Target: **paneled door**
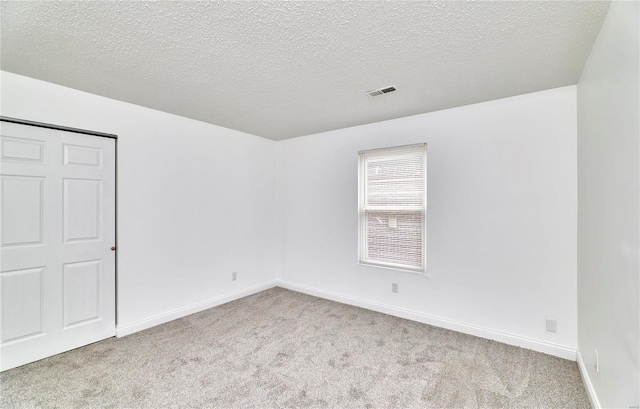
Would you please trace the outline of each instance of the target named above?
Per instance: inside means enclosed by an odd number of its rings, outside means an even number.
[[[115,139],[14,123],[0,122],[0,206],[0,370],[5,370],[107,338],[115,335],[115,250],[115,191]]]

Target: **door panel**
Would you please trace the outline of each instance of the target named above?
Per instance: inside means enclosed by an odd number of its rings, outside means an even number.
[[[63,220],[64,218],[63,230],[64,242],[88,240],[100,240],[101,214],[100,210],[102,199],[101,201],[102,180],[75,179],[65,178],[63,181]]]
[[[4,272],[0,276],[2,288],[2,342],[5,343],[22,339],[43,333],[43,275],[45,267],[8,272]]]
[[[110,248],[115,245],[115,141],[111,139],[0,121],[0,210],[0,369],[4,370],[110,337],[115,335],[115,253]]]
[[[64,328],[100,319],[100,295],[99,291],[101,263],[100,260],[87,261],[74,263],[68,263],[63,266],[64,296]]]
[[[31,177],[23,176],[1,175],[2,191],[2,235],[0,242],[3,247],[10,246],[22,246],[43,243],[44,186],[45,177]]]
[[[88,146],[79,146],[64,144],[64,166],[70,166],[101,167],[102,149]]]
[[[22,138],[16,138],[7,136],[3,136],[2,141],[2,153],[1,157],[3,161],[31,162],[32,163],[44,163],[45,159],[45,149],[46,143],[45,141]]]

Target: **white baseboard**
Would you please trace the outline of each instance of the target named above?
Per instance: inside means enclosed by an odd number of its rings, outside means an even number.
[[[287,289],[342,303],[351,305],[435,326],[508,344],[528,349],[569,360],[576,361],[576,350],[572,348],[561,345],[503,332],[474,325],[467,324],[406,309],[396,307],[372,301],[360,299],[335,293],[282,280],[276,280],[275,285]]]
[[[141,321],[132,324],[121,326],[116,326],[116,337],[123,337],[176,319],[220,305],[272,288],[276,286],[276,280],[273,280],[238,291],[227,294],[211,299],[194,304],[157,315]]]
[[[596,394],[595,390],[591,381],[587,370],[583,360],[579,351],[577,351],[577,362],[578,366],[583,382],[584,386],[586,390],[593,409],[601,409],[601,406]]]
[[[467,324],[406,309],[396,307],[372,301],[360,299],[286,281],[278,279],[260,284],[241,290],[154,316],[132,324],[116,327],[116,337],[122,337],[198,312],[272,288],[276,286],[326,299],[367,309],[435,326],[500,342],[533,350],[569,360],[576,361],[576,350],[572,348],[473,325]],[[580,367],[590,398],[597,403],[593,390],[583,367]],[[599,409],[600,407],[594,404],[594,408]]]

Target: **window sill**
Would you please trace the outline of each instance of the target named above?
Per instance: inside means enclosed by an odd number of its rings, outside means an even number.
[[[406,268],[398,267],[389,265],[359,261],[358,264],[360,266],[376,268],[404,272],[414,274],[427,277],[427,274],[426,270],[421,270]]]

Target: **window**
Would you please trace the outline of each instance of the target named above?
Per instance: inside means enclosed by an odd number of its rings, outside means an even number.
[[[360,222],[359,245],[359,263],[425,273],[426,256],[426,144],[421,144],[359,152],[359,216]]]

